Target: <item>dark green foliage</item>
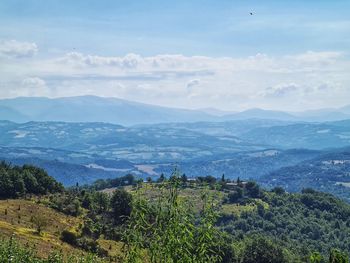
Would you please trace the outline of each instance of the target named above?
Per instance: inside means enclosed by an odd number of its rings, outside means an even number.
[[[301,194],[281,194],[282,191],[265,192],[262,200],[268,204],[267,210],[262,206],[257,205],[257,209],[249,212],[244,212],[238,217],[223,216],[219,221],[222,229],[231,234],[236,238],[240,238],[258,233],[275,240],[279,240],[284,248],[291,250],[298,257],[300,261],[306,261],[306,256],[311,254],[314,251],[319,251],[325,258],[332,248],[338,248],[344,251],[350,251],[350,226],[349,222],[350,214],[350,205],[349,205],[329,194],[322,193],[307,189]]]
[[[122,189],[117,189],[113,194],[113,195],[111,199],[111,205],[115,221],[118,224],[125,221],[126,218],[131,215],[130,214],[132,209],[132,198],[131,194]]]
[[[188,178],[187,178],[186,174],[182,174],[181,179],[182,183],[186,183]]]
[[[165,177],[163,173],[162,173],[158,179],[157,182],[160,183],[164,182],[165,181]]]
[[[254,236],[245,243],[244,253],[242,257],[242,263],[285,263],[289,262],[286,256],[284,255],[283,248],[262,236]]]
[[[208,175],[210,176],[201,177],[198,177],[197,180],[202,183],[206,183],[212,185],[210,184],[215,184],[216,182],[216,178],[212,176]]]
[[[96,190],[101,190],[103,189],[117,187],[130,185],[134,185],[136,184],[136,180],[134,176],[131,174],[127,174],[127,175],[119,177],[112,179],[105,179],[107,180],[100,179],[96,181],[90,186],[86,186],[86,188],[88,188]]]
[[[231,203],[235,203],[239,201],[243,196],[243,189],[239,187],[238,187],[233,191],[231,191],[228,195],[228,202]]]
[[[74,246],[78,245],[77,244],[77,236],[76,234],[72,232],[67,230],[63,230],[61,234],[61,240],[65,242]]]
[[[50,196],[50,206],[55,209],[68,215],[75,216],[76,216],[80,215],[82,211],[81,208],[81,203],[78,197],[72,193],[66,192],[68,193],[59,194]]]
[[[96,212],[100,213],[103,213],[107,211],[109,207],[109,197],[106,193],[100,192],[94,192],[92,195],[94,202],[96,204],[98,211]]]
[[[277,187],[279,186],[275,187],[272,189],[272,192],[277,193],[275,194],[281,195],[285,193],[285,189],[281,187]]]
[[[254,182],[250,181],[249,183],[248,181],[245,187],[245,191],[246,190],[248,196],[252,198],[260,198],[262,194],[262,192],[259,186],[260,185],[258,185]]]
[[[85,250],[89,252],[97,254],[100,256],[106,256],[106,252],[102,249],[99,246],[96,240],[96,238],[88,236],[84,230],[81,236],[79,236],[75,233],[67,230],[63,230],[61,234],[61,240],[71,245]]]
[[[0,162],[0,198],[16,198],[21,197],[27,194],[43,194],[54,193],[63,191],[63,186],[59,183],[53,178],[48,175],[43,169],[39,168],[33,166],[25,165],[21,167],[17,166],[12,166],[4,162]]]
[[[329,259],[329,263],[348,263],[349,261],[348,255],[345,254],[347,253],[342,252],[337,249],[332,249],[330,255]]]

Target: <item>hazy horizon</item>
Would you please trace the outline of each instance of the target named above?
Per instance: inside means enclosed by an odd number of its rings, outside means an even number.
[[[0,98],[43,96],[51,98],[90,95],[105,97],[113,97],[155,105],[179,108],[194,109],[212,108],[229,111],[240,111],[252,108],[293,112],[326,108],[337,108],[347,105],[350,97],[350,62],[349,58],[350,42],[350,21],[347,11],[350,7],[349,1],[286,1],[282,3],[275,1],[191,1],[178,1],[174,4],[161,1],[150,1],[146,3],[135,1],[122,2],[118,1],[54,1],[46,2],[30,0],[26,1],[1,1],[0,6]]]
[[[332,111],[332,110],[336,111],[342,108],[350,106],[350,103],[342,105],[338,107],[317,108],[304,110],[289,111],[282,109],[272,109],[259,107],[255,107],[247,108],[239,110],[227,110],[219,108],[213,107],[208,107],[196,108],[171,106],[154,104],[150,103],[145,103],[145,102],[127,99],[111,96],[100,96],[92,94],[83,94],[85,95],[63,96],[54,97],[42,96],[20,96],[5,98],[0,98],[0,100],[11,100],[24,98],[28,99],[32,98],[33,99],[48,99],[53,100],[58,99],[86,97],[92,97],[106,99],[112,99],[121,100],[132,103],[145,104],[145,105],[168,108],[188,110],[201,111],[214,115],[219,115],[223,116],[227,114],[239,113],[242,112],[252,110],[274,111],[278,111],[292,114],[295,113],[295,114],[302,113],[310,111],[318,111],[327,110]]]

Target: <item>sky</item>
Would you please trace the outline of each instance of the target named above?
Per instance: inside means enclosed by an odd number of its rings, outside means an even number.
[[[164,106],[195,109],[200,108],[212,108],[234,111],[256,108],[290,111],[298,111],[322,108],[335,108],[350,104],[350,0],[286,0],[282,1],[188,0],[167,1],[153,0],[126,1],[110,0],[0,0],[0,98],[10,98],[20,96],[32,96],[59,97],[89,95],[119,98]]]

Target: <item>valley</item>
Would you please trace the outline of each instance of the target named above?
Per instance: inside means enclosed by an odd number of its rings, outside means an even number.
[[[170,174],[176,166],[184,173],[194,177],[210,175],[219,178],[224,174],[226,178],[235,179],[254,180],[267,187],[283,186],[289,191],[298,191],[306,187],[311,187],[334,194],[346,200],[350,199],[350,188],[346,187],[350,168],[347,164],[349,139],[347,134],[350,129],[350,121],[342,121],[315,123],[307,123],[262,119],[248,119],[243,120],[220,122],[168,123],[127,126],[106,123],[36,122],[16,123],[8,121],[0,121],[0,158],[18,165],[29,163],[44,168],[59,181],[68,186],[91,183],[97,180],[118,177],[129,173],[144,179],[151,177],[154,181],[162,174]],[[341,165],[332,165],[333,159],[345,163]],[[303,171],[304,177],[297,171]],[[320,166],[318,159],[323,161]],[[326,166],[326,161],[331,164]],[[288,175],[292,173],[292,178]]]

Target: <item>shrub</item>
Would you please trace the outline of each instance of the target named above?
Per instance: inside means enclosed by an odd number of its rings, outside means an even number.
[[[73,232],[67,230],[63,230],[61,234],[61,240],[71,245],[76,246],[77,244],[77,235]]]

